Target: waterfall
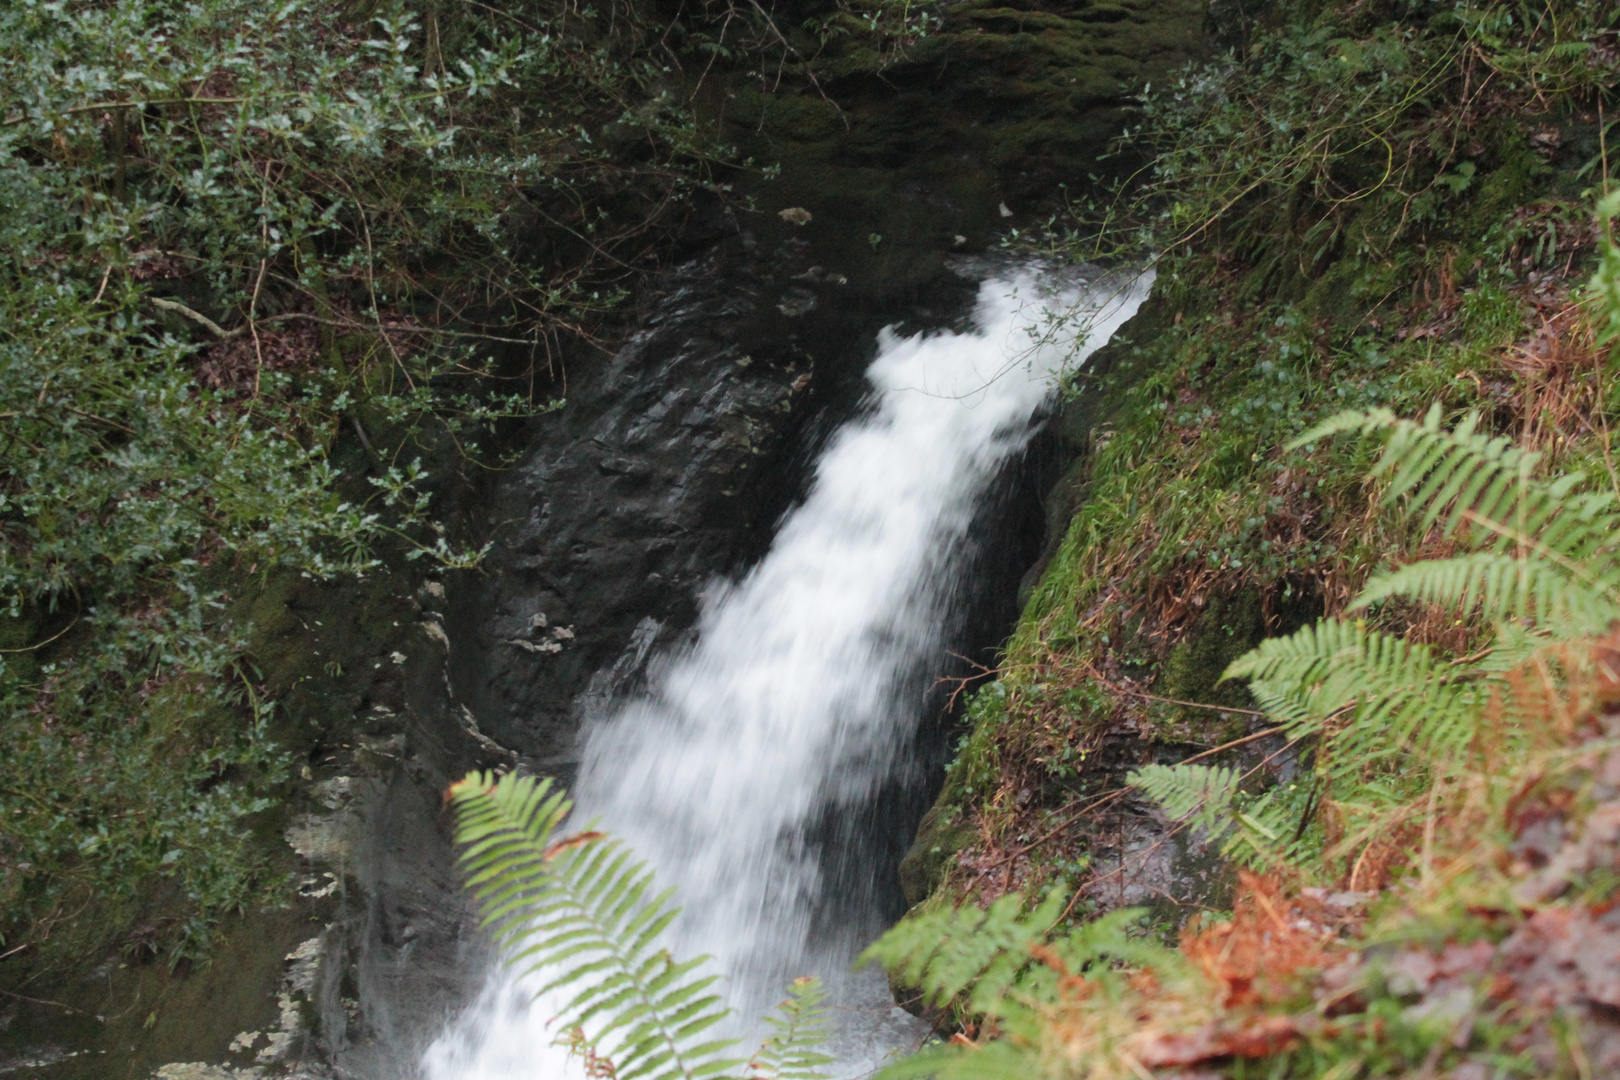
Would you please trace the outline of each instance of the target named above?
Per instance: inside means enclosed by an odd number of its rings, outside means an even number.
[[[805,502],[787,515],[766,558],[739,582],[710,590],[692,648],[665,660],[647,693],[588,730],[575,817],[599,820],[656,868],[661,885],[675,885],[684,912],[669,933],[675,955],[712,954],[725,974],[724,991],[741,1017],[752,1020],[780,997],[789,978],[813,972],[833,981],[835,1000],[887,995],[848,979],[849,960],[863,943],[814,923],[824,885],[814,823],[862,809],[896,768],[896,757],[913,735],[922,704],[916,676],[938,666],[952,603],[962,585],[952,558],[960,555],[977,505],[1001,466],[1026,445],[1059,367],[1083,359],[1137,309],[1149,282],[1108,277],[1052,289],[1026,271],[982,284],[972,330],[901,337],[885,329],[867,376],[871,389],[863,412],[834,435],[819,460]],[[554,1042],[547,1002],[531,1002],[520,982],[496,971],[482,999],[428,1051],[423,1067],[432,1080],[550,1080],[579,1073]],[[839,1054],[856,1072],[874,1057],[871,1047]],[[871,1027],[893,1024],[891,1001],[883,1000]]]

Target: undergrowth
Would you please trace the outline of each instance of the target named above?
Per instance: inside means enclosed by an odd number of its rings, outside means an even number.
[[[786,13],[752,0],[656,6],[632,2],[419,3],[22,0],[0,11],[0,705],[0,957],[20,979],[120,942],[133,957],[201,958],[224,914],[278,894],[278,881],[245,829],[287,776],[249,627],[232,621],[230,605],[277,573],[322,579],[396,570],[411,559],[468,568],[480,557],[448,536],[432,501],[451,473],[489,467],[500,423],[560,406],[566,355],[585,355],[613,335],[617,310],[707,204],[732,198],[720,172],[772,170],[736,158],[692,108],[712,70],[814,85],[813,56],[836,39],[873,45],[883,65],[938,21],[924,0],[840,0]]]
[[[1045,899],[1045,934],[1000,952],[989,998],[964,981],[946,994],[964,1035],[916,1072],[1063,1076],[1598,1076],[1620,1066],[1595,956],[1620,943],[1609,920],[1617,874],[1611,562],[1620,476],[1614,456],[1616,301],[1608,145],[1620,68],[1613,4],[1280,4],[1253,29],[1242,52],[1147,98],[1134,144],[1154,149],[1157,163],[1115,202],[1078,208],[1070,231],[1040,238],[1073,255],[1143,243],[1163,252],[1155,298],[1099,370],[1074,379],[1091,430],[1071,483],[1077,507],[998,670],[976,697],[936,815],[954,821],[955,851],[933,896],[875,952],[926,994],[940,987],[924,960],[993,911]],[[1073,968],[1042,952],[1118,903],[1152,903],[1157,953]],[[1197,851],[1249,868],[1184,894],[1164,891]]]
[[[560,343],[589,334],[667,239],[722,151],[690,115],[654,29],[623,4],[596,12],[567,4],[397,6],[305,0],[269,5],[223,0],[179,4],[24,0],[0,11],[0,669],[0,957],[34,965],[84,955],[113,940],[153,896],[180,894],[133,952],[200,957],[222,916],[277,886],[243,828],[284,771],[245,628],[225,618],[229,596],[278,571],[322,578],[373,571],[383,556],[465,566],[477,561],[433,520],[428,464],[483,461],[493,424],[548,408]],[[366,452],[360,471],[341,472],[333,454],[344,439]]]
[[[1154,299],[1094,372],[1077,372],[1070,389],[1094,422],[1069,485],[1077,507],[1004,656],[992,719],[975,724],[953,764],[945,800],[972,816],[987,866],[1100,799],[1100,758],[1121,778],[1119,739],[1206,749],[1251,732],[1255,702],[1218,678],[1225,664],[1260,638],[1342,610],[1371,572],[1390,559],[1442,553],[1444,538],[1404,536],[1395,515],[1367,498],[1367,447],[1293,442],[1306,429],[1345,409],[1383,408],[1414,416],[1438,402],[1448,421],[1478,412],[1483,430],[1513,436],[1560,468],[1607,473],[1609,387],[1579,289],[1600,247],[1591,201],[1605,181],[1607,111],[1620,62],[1608,4],[1558,2],[1531,9],[1498,3],[1278,5],[1255,28],[1244,51],[1148,94],[1126,149],[1151,149],[1157,162],[1113,201],[1077,208],[1066,232],[1055,224],[1042,241],[1075,258],[1136,244],[1162,251]],[[1481,645],[1479,625],[1414,604],[1384,604],[1377,623],[1460,656]],[[973,871],[960,886],[1004,888],[1011,883]]]
[[[1069,882],[1047,887],[1038,907],[1011,891],[989,904],[933,902],[910,915],[867,953],[965,1029],[955,1040],[892,1069],[889,1075],[1103,1077],[1167,1075],[1194,1067],[1234,1077],[1590,1077],[1620,1069],[1620,1026],[1613,1023],[1620,921],[1614,917],[1620,869],[1620,474],[1570,472],[1549,455],[1480,431],[1476,414],[1448,431],[1437,404],[1418,422],[1380,408],[1346,411],[1296,436],[1295,444],[1318,446],[1352,435],[1384,444],[1369,476],[1408,551],[1424,541],[1450,550],[1377,571],[1341,613],[1263,642],[1228,665],[1224,677],[1246,679],[1274,739],[1295,753],[1310,793],[1303,803],[1266,781],[1264,764],[1149,763],[1129,775],[1129,786],[1162,806],[1164,817],[1243,866],[1231,913],[1194,915],[1173,935],[1142,928],[1141,908],[1076,919]],[[1404,602],[1477,628],[1485,644],[1463,656],[1421,641],[1417,622],[1385,630],[1367,615]],[[1589,293],[1602,372],[1617,337],[1607,330],[1616,252],[1608,241]],[[1599,206],[1604,223],[1620,209],[1619,193]]]

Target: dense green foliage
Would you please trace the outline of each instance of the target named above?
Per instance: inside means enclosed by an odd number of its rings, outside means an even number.
[[[1102,1019],[1082,1015],[1099,988],[1081,988],[1032,1035],[988,1022],[961,1067],[1021,1054],[1018,1075],[1128,1075],[1194,1065],[1234,1076],[1435,1076],[1464,1061],[1490,1075],[1581,1075],[1586,1019],[1546,1016],[1507,949],[1535,903],[1546,925],[1613,903],[1612,871],[1545,871],[1554,882],[1527,881],[1525,823],[1552,818],[1573,838],[1607,794],[1592,772],[1613,745],[1595,714],[1608,709],[1618,475],[1613,457],[1616,270],[1608,139],[1620,76],[1613,3],[1278,4],[1248,29],[1240,52],[1148,98],[1134,145],[1153,148],[1155,164],[1114,202],[1092,205],[1061,246],[1082,254],[1142,243],[1164,251],[1154,300],[1098,374],[1075,379],[1089,440],[1074,476],[1075,514],[991,686],[981,691],[940,807],[970,839],[916,919],[995,900],[1012,882],[1027,897],[1097,855],[1124,881],[1135,871],[1122,849],[1133,836],[1170,844],[1154,826],[1113,832],[1110,815],[1146,794],[1161,803],[1170,827],[1221,839],[1231,860],[1276,873],[1284,887],[1247,878],[1235,894],[1247,911],[1182,933],[1224,1009],[1141,984]],[[1433,1004],[1372,970],[1394,951],[1475,943],[1501,990],[1475,989],[1468,1031],[1437,1020]],[[1327,916],[1314,899],[1342,890],[1387,890],[1368,914]],[[1302,925],[1300,954],[1271,956],[1275,996],[1250,993],[1261,955]],[[1127,1044],[1108,1034],[1122,1011],[1165,1038]],[[1014,946],[1007,962],[1041,963],[1038,947]],[[1080,905],[1107,892],[1082,877]],[[942,985],[931,973],[907,969],[926,991]],[[1338,983],[1314,981],[1336,963]]]
[[[1238,733],[1237,716],[1175,703],[1254,707],[1220,672],[1260,636],[1343,608],[1375,568],[1414,541],[1391,510],[1366,511],[1366,447],[1293,441],[1305,430],[1349,407],[1420,415],[1438,400],[1446,423],[1477,411],[1484,434],[1514,436],[1558,467],[1601,475],[1605,428],[1610,383],[1586,333],[1579,288],[1598,246],[1590,207],[1605,184],[1605,141],[1620,63],[1611,34],[1613,4],[1561,1],[1529,8],[1507,3],[1279,4],[1256,22],[1242,51],[1149,95],[1128,146],[1153,151],[1156,162],[1114,201],[1088,208],[1072,234],[1052,234],[1072,255],[1142,243],[1163,251],[1154,298],[1124,343],[1073,378],[1083,416],[1095,422],[1071,483],[1077,509],[1008,649],[994,719],[976,725],[953,766],[950,797],[970,805],[996,838],[1041,835],[1041,815],[1066,812],[1092,797],[1080,770],[1107,732],[1129,724],[1164,740],[1213,746]],[[1467,650],[1469,629],[1459,624],[1444,645]],[[1043,797],[1014,804],[1023,789]]]
[[[1585,0],[1550,4],[1537,16],[1504,2],[1281,9],[1258,30],[1241,60],[1188,75],[1172,88],[1146,98],[1144,125],[1127,140],[1153,150],[1152,176],[1128,191],[1133,241],[1164,253],[1165,298],[1186,317],[1164,336],[1180,363],[1167,363],[1131,392],[1128,410],[1160,412],[1162,427],[1183,436],[1198,431],[1189,466],[1157,502],[1177,506],[1146,567],[1165,571],[1189,543],[1194,561],[1253,580],[1299,575],[1359,554],[1321,536],[1269,537],[1293,509],[1275,479],[1306,462],[1280,449],[1309,425],[1348,406],[1422,411],[1440,395],[1454,411],[1472,403],[1463,371],[1476,370],[1523,323],[1517,290],[1590,251],[1590,192],[1602,182],[1596,124],[1568,113],[1591,108],[1616,79],[1616,61],[1606,35],[1615,7]],[[1161,435],[1156,432],[1104,452],[1144,460]],[[1568,163],[1555,169],[1534,137],[1551,127]],[[1325,482],[1358,483],[1361,462],[1348,457]],[[1123,436],[1149,431],[1149,424],[1115,422]]]
[[[191,916],[146,943],[197,954],[218,917],[270,884],[239,823],[280,770],[243,627],[226,621],[227,589],[281,568],[318,577],[366,571],[384,554],[470,562],[430,520],[422,455],[445,445],[474,456],[494,419],[537,408],[557,344],[611,305],[669,224],[679,195],[701,181],[708,148],[677,95],[650,30],[636,18],[545,3],[412,9],[317,0],[268,5],[232,0],[124,3],[25,1],[0,10],[0,612],[0,903],[0,953],[46,940],[95,902],[89,934],[115,934],[163,877],[179,884]],[[370,476],[341,478],[331,454],[341,438],[360,439]]]
[[[1360,853],[1371,839],[1401,824],[1414,797],[1482,767],[1477,755],[1485,750],[1500,762],[1522,762],[1540,734],[1510,726],[1481,739],[1509,692],[1508,675],[1569,645],[1598,635],[1620,616],[1619,489],[1582,492],[1580,473],[1549,480],[1538,476],[1537,455],[1477,433],[1471,420],[1453,433],[1439,429],[1436,409],[1419,425],[1380,411],[1345,414],[1305,434],[1308,441],[1347,431],[1387,437],[1379,472],[1388,476],[1385,500],[1402,505],[1420,535],[1439,523],[1483,550],[1411,563],[1373,576],[1349,608],[1354,613],[1401,598],[1459,613],[1492,629],[1494,641],[1463,660],[1449,661],[1429,647],[1348,619],[1328,619],[1263,643],[1228,667],[1227,676],[1248,679],[1254,696],[1291,739],[1311,746],[1315,776],[1313,807],[1340,807],[1335,857]],[[1319,833],[1304,843],[1313,821],[1296,819],[1269,794],[1240,809],[1242,776],[1230,766],[1152,765],[1132,775],[1132,783],[1160,800],[1175,819],[1192,818],[1212,835],[1227,837],[1227,853],[1263,867],[1310,866],[1325,874]]]
[[[1527,118],[1557,124],[1559,109],[1613,89],[1615,59],[1607,37],[1616,9],[1606,0],[1565,0],[1529,5],[1483,0],[1402,0],[1378,5],[1279,5],[1259,20],[1241,51],[1145,95],[1141,124],[1122,139],[1151,162],[1111,203],[1090,209],[1105,241],[1122,238],[1171,255],[1215,251],[1244,265],[1244,298],[1255,302],[1326,276],[1376,303],[1425,259],[1436,237],[1458,237],[1479,200],[1498,215],[1492,240],[1500,244],[1515,228],[1544,228],[1549,223],[1501,220],[1519,208],[1498,169],[1530,166],[1516,130]],[[1600,147],[1583,139],[1575,177],[1586,184],[1600,180]],[[1500,264],[1481,267],[1490,281],[1512,278],[1513,270]],[[1556,227],[1576,225],[1557,207],[1545,207]],[[1553,252],[1542,245],[1537,263],[1550,265]],[[1338,276],[1329,269],[1348,254]]]
[[[1135,970],[1151,970],[1164,985],[1192,992],[1203,989],[1196,971],[1180,955],[1141,933],[1142,911],[1123,908],[1064,933],[1054,933],[1070,899],[1065,891],[1055,890],[1040,904],[1028,909],[1022,894],[1010,893],[983,910],[973,906],[935,911],[906,919],[867,950],[862,959],[879,962],[907,985],[920,987],[931,1002],[939,1005],[961,996],[968,1013],[999,1036],[968,1052],[951,1043],[936,1044],[882,1071],[885,1078],[936,1076],[942,1080],[1063,1075],[1064,1033],[1055,1021],[1076,1002],[1077,976],[1090,972],[1084,1009],[1107,1028],[1092,1033],[1097,1041],[1081,1066],[1097,1069],[1073,1074],[1106,1077],[1107,1056],[1135,1036],[1136,1017],[1121,1007]]]
[[[473,774],[452,787],[462,862],[487,926],[493,926],[512,966],[536,980],[536,997],[556,992],[558,1030],[576,1032],[574,1049],[599,1065],[596,1074],[626,1079],[683,1080],[732,1074],[745,1060],[731,1056],[739,1041],[715,1034],[728,1012],[711,989],[719,976],[704,972],[708,957],[676,961],[658,939],[677,915],[669,892],[654,893],[653,873],[618,842],[592,829],[556,836],[573,804],[546,779]],[[780,1080],[821,1080],[819,1068],[831,1061],[816,1048],[825,1036],[823,992],[815,980],[799,980],[769,1024],[773,1030],[747,1065],[750,1076]]]

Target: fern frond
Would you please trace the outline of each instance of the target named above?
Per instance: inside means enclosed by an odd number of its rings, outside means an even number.
[[[828,1035],[825,987],[815,978],[799,978],[789,987],[789,995],[766,1020],[773,1032],[764,1041],[749,1066],[750,1080],[828,1080],[828,1074],[819,1071],[836,1060],[820,1051]]]
[[[963,996],[967,1010],[1013,1025],[1061,1001],[1061,981],[1072,974],[1107,983],[1121,979],[1116,964],[1151,968],[1163,983],[1197,978],[1180,953],[1136,932],[1145,911],[1135,908],[1117,910],[1079,926],[1065,936],[1048,937],[1068,906],[1068,893],[1054,888],[1038,907],[1026,911],[1022,894],[1008,893],[983,910],[971,905],[908,916],[864,952],[857,963],[876,961],[904,981],[921,989],[926,1001],[937,1006]]]
[[[1193,764],[1162,765],[1149,764],[1129,774],[1126,781],[1160,804],[1173,821],[1187,821],[1201,829],[1213,840],[1220,840],[1232,827],[1231,804],[1240,787],[1241,777],[1236,768]]]
[[[1396,414],[1388,408],[1378,407],[1365,410],[1347,410],[1334,415],[1310,428],[1287,444],[1287,449],[1294,450],[1325,440],[1339,434],[1351,433],[1368,436],[1380,433],[1399,420]]]
[[[1068,934],[1031,942],[1020,953],[1006,952],[984,970],[967,997],[968,1010],[1008,1024],[1029,1018],[1032,1007],[1036,1012],[1055,1006],[1062,999],[1061,982],[1069,976],[1084,974],[1091,982],[1114,983],[1121,977],[1117,965],[1153,969],[1163,982],[1187,978],[1188,970],[1180,955],[1138,932],[1144,909],[1119,909],[1079,925]],[[1048,901],[1067,900],[1068,893],[1056,888]]]
[[[1441,412],[1437,403],[1420,423],[1399,418],[1385,408],[1344,413],[1316,426],[1291,444],[1296,446],[1338,433],[1350,432],[1387,438],[1377,471],[1390,476],[1385,501],[1407,499],[1422,530],[1440,521],[1448,534],[1468,524],[1474,547],[1497,552],[1536,553],[1612,603],[1620,605],[1620,515],[1613,492],[1579,492],[1585,478],[1573,473],[1548,482],[1535,476],[1541,455],[1515,446],[1509,438],[1477,432],[1478,415],[1469,415],[1452,431],[1440,427]]]
[[[1375,471],[1391,475],[1386,501],[1412,493],[1414,507],[1424,512],[1423,526],[1431,525],[1447,507],[1471,507],[1481,500],[1490,507],[1504,499],[1503,481],[1530,477],[1539,456],[1514,445],[1511,439],[1476,434],[1477,415],[1469,415],[1453,431],[1441,427],[1441,408],[1437,401],[1420,422],[1401,418],[1386,408],[1346,411],[1312,428],[1289,444],[1291,449],[1348,431],[1367,437],[1380,436],[1386,439],[1385,451]]]
[[[658,943],[658,936],[676,915],[668,892],[655,893],[652,873],[617,842],[593,831],[553,838],[572,805],[548,780],[474,773],[450,788],[461,860],[484,917],[520,968],[545,980],[538,993],[561,991],[566,1000],[557,1019],[561,1027],[588,1030],[594,1054],[612,1063],[618,1080],[694,1080],[715,1075],[741,1063],[728,1055],[736,1041],[713,1037],[713,1030],[728,1014],[717,996],[707,992],[718,977],[698,972],[705,958],[677,963]]]
[[[1469,414],[1454,430],[1441,427],[1438,403],[1421,423],[1399,419],[1390,426],[1384,454],[1377,471],[1390,475],[1385,501],[1392,502],[1405,495],[1418,515],[1421,529],[1433,525],[1449,512],[1444,531],[1453,531],[1468,510],[1488,520],[1511,520],[1540,457],[1537,453],[1519,448],[1506,436],[1491,437],[1477,432],[1478,414]]]
[[[1482,672],[1496,674],[1511,671],[1559,639],[1580,636],[1572,632],[1562,634],[1545,627],[1528,627],[1521,624],[1509,622],[1498,625],[1490,652],[1480,661],[1479,668]]]
[[[1031,946],[1041,942],[1066,908],[1066,896],[1055,888],[1045,901],[1032,911],[1025,912],[1023,895],[1010,892],[982,910],[971,905],[927,912],[903,920],[865,950],[857,963],[877,962],[912,985],[923,987],[927,1002],[940,1006],[985,979],[996,993],[1003,991],[1029,961]]]
[[[886,1066],[876,1074],[875,1080],[1007,1080],[1013,1077],[1040,1076],[1042,1071],[1030,1049],[1006,1039],[995,1039],[976,1046],[965,1047],[949,1044],[940,1044],[928,1047]]]
[[[1081,924],[1067,935],[1050,942],[1053,953],[1071,973],[1087,972],[1094,980],[1112,974],[1114,965],[1121,964],[1153,970],[1160,978],[1185,976],[1191,969],[1180,952],[1166,947],[1152,938],[1140,933],[1138,927],[1146,911],[1140,908],[1126,908],[1116,910]]]
[[[1446,559],[1420,561],[1373,577],[1349,608],[1355,611],[1397,596],[1468,612],[1478,608],[1480,617],[1491,623],[1526,620],[1584,629],[1594,634],[1620,615],[1620,607],[1607,595],[1572,577],[1570,570],[1538,554],[1514,555],[1486,550]]]
[[[1314,853],[1301,839],[1302,829],[1300,823],[1291,818],[1288,808],[1279,804],[1276,790],[1272,790],[1246,808],[1234,811],[1233,816],[1237,826],[1223,847],[1223,854],[1240,864],[1256,870],[1271,870],[1286,866],[1297,866]]]
[[[883,1069],[877,1080],[933,1077],[937,1080],[994,1080],[1037,1075],[1092,1076],[1088,1064],[1101,1068],[1095,1075],[1114,1075],[1127,1039],[1136,1032],[1137,1012],[1118,1007],[1138,986],[1123,965],[1151,969],[1156,987],[1191,1000],[1208,999],[1211,989],[1207,979],[1184,955],[1139,932],[1142,909],[1116,910],[1051,940],[1041,940],[1039,931],[1048,924],[1047,912],[1060,914],[1066,897],[1058,890],[1040,908],[1017,919],[1001,912],[995,922],[1015,922],[1037,936],[991,963],[986,963],[966,1005],[993,1022],[999,1037],[976,1044],[946,1044],[928,1048]],[[908,918],[896,930],[914,922],[919,925],[896,936],[898,956],[909,957],[926,952],[926,932],[943,925],[951,928],[953,938],[986,924],[989,913],[972,908]],[[997,964],[1016,969],[1013,976],[997,975]],[[1076,990],[1076,976],[1092,988]],[[925,993],[935,989],[936,983],[923,982]],[[1076,1041],[1077,1028],[1087,1033]],[[1014,894],[1003,900],[1022,900]]]
[[[1160,803],[1173,820],[1186,821],[1203,830],[1212,842],[1222,841],[1224,855],[1250,867],[1271,868],[1293,862],[1294,846],[1288,835],[1296,830],[1270,794],[1243,809],[1235,805],[1243,778],[1235,768],[1183,763],[1169,766],[1152,764],[1130,773],[1126,782]]]
[[[1284,716],[1295,738],[1321,732],[1328,718],[1348,714],[1338,741],[1364,744],[1357,751],[1384,757],[1415,743],[1437,753],[1456,751],[1471,739],[1478,712],[1474,692],[1456,679],[1458,673],[1436,660],[1430,648],[1342,620],[1324,620],[1283,638],[1269,639],[1232,663],[1223,677],[1249,677],[1251,692],[1267,711]]]

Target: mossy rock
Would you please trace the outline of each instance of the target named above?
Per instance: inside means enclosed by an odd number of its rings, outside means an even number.
[[[943,10],[943,26],[897,52],[861,46],[870,35],[837,40],[828,47],[806,38],[800,53],[815,56],[797,89],[771,87],[741,70],[708,84],[705,100],[743,156],[781,170],[773,182],[748,185],[758,210],[743,221],[767,251],[804,239],[820,264],[847,276],[854,291],[877,297],[899,295],[936,275],[945,254],[991,248],[1010,228],[1034,228],[1089,183],[1091,174],[1135,167],[1126,157],[1103,158],[1126,123],[1135,94],[1203,53],[1202,4],[1193,0],[1138,0],[1113,5],[1060,0],[1037,8],[971,0]],[[778,212],[796,207],[810,211],[813,220],[802,227],[782,222]]]
[[[1242,710],[1255,708],[1244,683],[1222,681],[1222,676],[1231,662],[1251,650],[1266,636],[1266,622],[1258,592],[1246,591],[1237,594],[1213,594],[1188,633],[1170,649],[1162,663],[1153,689],[1158,697]],[[1189,731],[1222,734],[1229,728],[1242,728],[1243,715],[1156,701],[1148,713],[1154,725],[1171,738],[1181,740]]]
[[[951,860],[972,841],[974,834],[963,822],[962,808],[948,801],[949,790],[922,819],[914,842],[899,866],[900,883],[907,903],[914,906],[927,898],[941,883]]]

